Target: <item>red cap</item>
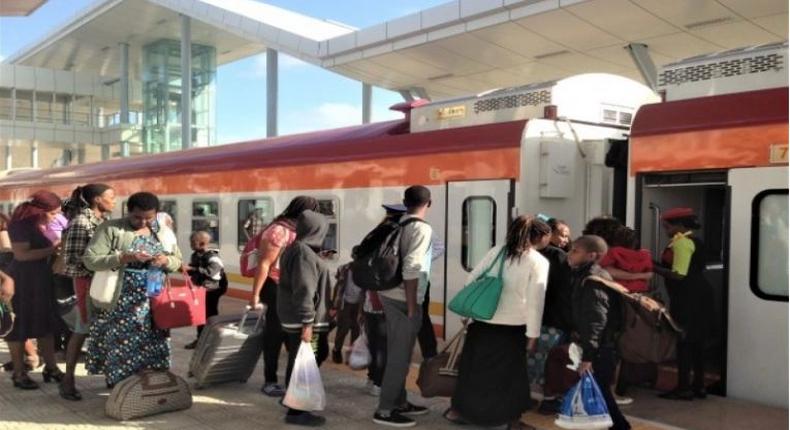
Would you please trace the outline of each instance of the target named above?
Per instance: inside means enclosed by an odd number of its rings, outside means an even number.
[[[666,211],[662,214],[661,219],[664,220],[668,220],[682,218],[694,217],[695,215],[694,211],[690,208],[681,207],[677,208],[673,208]]]

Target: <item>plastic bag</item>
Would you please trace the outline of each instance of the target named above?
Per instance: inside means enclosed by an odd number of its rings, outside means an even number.
[[[369,349],[367,337],[363,331],[353,343],[348,362],[349,367],[354,370],[361,370],[365,369],[370,365],[372,358]]]
[[[320,411],[324,409],[326,397],[317,362],[310,343],[302,342],[297,353],[292,373],[285,396],[283,400],[283,404],[290,408],[302,411]]]
[[[581,347],[575,343],[571,343],[569,346],[568,353],[571,363],[566,366],[569,370],[577,371],[582,361],[582,355],[583,351]]]
[[[599,387],[590,372],[585,372],[578,383],[565,395],[558,417],[554,423],[561,428],[590,430],[599,429],[607,429],[613,425],[605,400]]]

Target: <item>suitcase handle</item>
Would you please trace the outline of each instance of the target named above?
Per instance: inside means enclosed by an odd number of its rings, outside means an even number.
[[[254,309],[248,305],[246,305],[237,329],[238,332],[241,333],[246,322],[246,320],[249,314],[254,312],[257,309]],[[263,316],[265,311],[265,307],[260,310],[259,317],[253,330],[255,332],[259,327],[263,319]]]
[[[148,369],[150,370],[143,370],[140,375],[141,377],[141,386],[143,390],[153,390],[170,387],[179,385],[175,375],[168,371],[157,371]],[[151,378],[156,375],[160,375],[168,377],[168,381],[158,384],[151,384]]]

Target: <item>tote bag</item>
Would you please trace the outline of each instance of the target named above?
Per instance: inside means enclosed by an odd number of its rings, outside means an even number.
[[[490,320],[496,311],[503,286],[502,275],[505,262],[505,249],[504,246],[497,256],[488,268],[476,279],[466,286],[450,301],[449,306],[450,310],[463,317],[472,318],[478,320]],[[499,263],[499,268],[496,277],[489,274],[497,263]]]
[[[108,270],[106,271],[99,271],[95,272],[91,281],[89,292],[90,297],[94,305],[101,309],[108,309],[112,307],[118,286],[119,275],[119,271]]]
[[[162,293],[150,299],[150,304],[154,322],[159,329],[169,329],[183,327],[204,325],[206,321],[205,302],[206,289],[202,288],[196,288],[192,283],[188,274],[183,272],[185,282],[183,286],[173,286],[168,276]]]

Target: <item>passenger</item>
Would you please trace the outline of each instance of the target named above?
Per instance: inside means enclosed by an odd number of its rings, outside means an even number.
[[[505,245],[492,248],[469,275],[468,282],[475,280],[482,272],[490,267],[497,271],[503,265],[503,286],[497,309],[492,319],[485,321],[475,320],[469,325],[460,361],[457,386],[451,401],[451,408],[444,413],[444,417],[452,422],[460,424],[467,423],[488,427],[506,425],[510,429],[535,429],[519,420],[530,405],[530,392],[526,364],[528,350],[534,350],[540,334],[549,269],[549,261],[536,250],[549,243],[551,231],[547,224],[533,217],[521,215],[513,221],[508,230]]]
[[[628,227],[622,226],[615,231],[611,243],[607,243],[610,247],[606,255],[600,262],[600,266],[609,272],[616,281],[624,286],[631,292],[643,293],[649,291],[648,282],[652,277],[653,266],[651,252],[639,248],[635,231]]]
[[[568,263],[572,269],[573,299],[573,311],[575,332],[574,341],[582,347],[582,362],[579,367],[579,374],[591,371],[603,395],[613,422],[612,430],[626,430],[632,428],[619,409],[611,390],[617,363],[617,336],[622,327],[622,298],[617,292],[599,282],[586,279],[593,275],[608,279],[612,277],[597,264],[607,253],[608,248],[605,241],[600,236],[584,235],[574,241],[568,257]]]
[[[660,394],[662,398],[677,400],[689,400],[706,397],[704,374],[705,368],[705,353],[704,344],[708,333],[713,293],[712,288],[704,276],[705,265],[704,246],[700,239],[693,235],[693,230],[701,228],[695,213],[690,208],[675,208],[665,212],[662,216],[662,225],[671,241],[661,256],[661,265],[654,266],[654,272],[664,277],[670,298],[670,313],[684,330],[685,336],[679,339],[677,345],[678,381],[674,390]],[[693,368],[694,382],[690,384],[690,374]]]
[[[432,227],[424,219],[431,204],[431,194],[429,189],[423,186],[417,185],[405,189],[403,202],[408,212],[400,218],[400,222],[417,217],[417,222],[411,222],[403,227],[400,243],[403,284],[390,290],[382,291],[379,295],[381,299],[387,325],[387,357],[378,409],[374,414],[373,421],[378,424],[400,427],[415,426],[416,422],[407,416],[428,414],[428,409],[408,402],[405,387],[406,378],[410,367],[412,354],[422,321],[421,301],[424,297],[430,271]]]
[[[16,317],[13,329],[5,338],[10,350],[13,364],[13,386],[22,389],[38,389],[38,384],[28,377],[24,361],[24,344],[27,339],[38,338],[38,346],[46,364],[43,373],[43,382],[61,381],[64,375],[55,362],[53,335],[56,314],[52,287],[53,281],[53,274],[49,259],[60,245],[59,241],[52,242],[43,233],[46,227],[61,211],[61,201],[57,195],[48,191],[38,191],[27,201],[21,204],[15,209],[8,228],[14,257],[8,268],[8,275],[12,277],[18,287],[11,301]]]
[[[436,335],[430,314],[430,292],[431,288],[430,277],[430,273],[428,273],[428,282],[422,304],[422,321],[418,337],[418,341],[423,359],[426,360],[438,355]],[[435,261],[444,255],[445,251],[445,245],[441,238],[433,230],[431,240],[431,262]]]
[[[127,202],[127,214],[125,218],[106,221],[97,227],[83,258],[85,267],[92,271],[120,270],[119,292],[111,310],[98,314],[90,328],[90,341],[86,366],[90,374],[104,374],[108,388],[143,369],[165,370],[170,367],[169,331],[154,327],[146,286],[148,269],[156,268],[169,272],[179,271],[182,263],[180,250],[172,242],[173,232],[156,221],[156,214],[159,208],[159,200],[156,195],[146,192],[139,192],[130,196]]]
[[[192,233],[190,237],[190,244],[193,251],[191,255],[189,265],[184,267],[195,286],[206,288],[206,295],[205,306],[207,319],[219,314],[219,299],[228,291],[228,280],[224,270],[224,265],[219,255],[219,250],[209,248],[212,238],[210,232],[200,230]],[[185,349],[190,350],[196,347],[205,325],[199,325],[197,329],[197,338],[185,346]]]
[[[615,218],[603,215],[594,218],[587,222],[582,232],[583,235],[595,235],[601,237],[608,244],[612,243],[615,235],[619,228],[623,226],[622,222]]]
[[[305,210],[301,214],[296,225],[296,240],[284,250],[281,257],[281,274],[277,296],[277,310],[283,329],[287,336],[288,363],[286,373],[286,380],[289,384],[298,351],[302,342],[310,343],[319,366],[328,356],[329,307],[331,306],[332,280],[331,271],[319,254],[324,240],[329,229],[329,223],[325,216],[311,210]],[[325,423],[325,418],[306,411],[289,408],[284,421],[289,424],[308,426],[319,426]]]
[[[258,245],[259,259],[249,304],[254,309],[259,308],[261,303],[266,305],[266,322],[264,329],[262,344],[265,380],[260,392],[270,397],[282,397],[285,393],[284,387],[277,383],[277,373],[279,357],[282,347],[287,342],[287,337],[281,327],[276,308],[277,298],[277,287],[280,277],[280,269],[279,258],[282,251],[296,239],[296,222],[301,213],[307,210],[319,211],[318,201],[314,198],[306,196],[298,196],[293,199],[282,213],[277,217],[265,228]]]
[[[83,398],[75,386],[74,377],[77,362],[85,339],[88,335],[92,312],[88,294],[93,273],[84,266],[83,259],[86,249],[98,226],[106,220],[105,216],[115,208],[115,192],[109,185],[97,183],[78,187],[74,190],[66,207],[66,215],[70,220],[63,239],[64,275],[72,279],[74,292],[77,299],[78,316],[66,350],[66,373],[59,388],[59,395],[66,400],[78,401]]]
[[[0,213],[0,271],[5,271],[10,263],[13,259],[13,255],[10,238],[8,232],[8,225],[10,220],[7,215]]]
[[[245,234],[247,240],[253,239],[265,226],[265,221],[263,217],[263,208],[256,208],[246,219],[243,224],[243,230]]]
[[[363,292],[353,281],[351,274],[351,263],[347,263],[338,268],[336,275],[336,279],[337,283],[333,293],[333,312],[336,312],[337,324],[337,330],[335,334],[334,345],[332,353],[332,360],[336,363],[342,363],[343,359],[342,348],[347,334],[351,331],[351,344],[359,337],[360,327],[358,322]]]
[[[549,245],[539,251],[549,262],[549,274],[540,336],[534,351],[528,354],[528,370],[530,383],[534,386],[533,390],[542,391],[544,395],[543,407],[551,406],[555,396],[549,391],[544,390],[546,362],[551,349],[567,341],[572,327],[572,318],[570,268],[567,264],[567,255],[565,250],[569,243],[570,229],[564,221],[553,218],[548,221],[548,225],[552,228],[551,241]],[[557,413],[553,408],[549,413]]]

